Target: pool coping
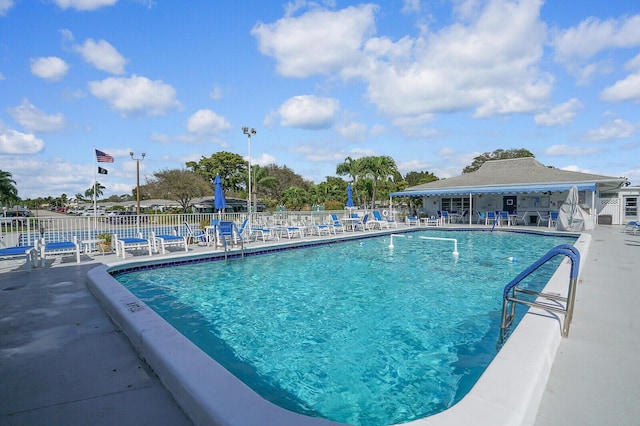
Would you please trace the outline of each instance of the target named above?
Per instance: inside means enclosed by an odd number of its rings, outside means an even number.
[[[145,261],[125,261],[92,269],[87,275],[87,285],[112,319],[127,335],[138,355],[148,363],[187,414],[196,424],[289,425],[339,425],[340,423],[291,412],[264,399],[235,377],[176,330],[114,279],[108,272],[134,265],[138,268],[148,264],[179,262],[224,256],[223,252],[195,255],[178,255],[169,259]],[[539,309],[530,309],[478,381],[466,396],[446,411],[404,424],[414,426],[474,423],[480,425],[533,424],[561,337],[562,318]],[[566,294],[570,265],[568,261],[563,261],[545,287],[545,292]],[[581,234],[575,244],[582,258],[586,258],[591,241],[591,234]],[[292,242],[278,245],[276,249],[285,249],[301,244]],[[331,241],[317,240],[302,245],[313,245]],[[253,247],[249,253],[266,250]],[[553,232],[536,233],[568,235]]]

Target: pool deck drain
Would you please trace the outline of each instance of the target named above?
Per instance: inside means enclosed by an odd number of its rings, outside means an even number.
[[[28,274],[22,266],[14,270],[2,263],[0,277],[0,299],[0,401],[0,425],[37,425],[41,424],[92,425],[130,424],[145,425],[193,425],[155,375],[136,354],[126,336],[114,325],[85,284],[88,271],[103,263],[118,262],[112,254],[91,259],[84,257],[80,265],[56,259],[52,267],[37,268]],[[568,425],[634,424],[640,416],[640,371],[635,364],[635,355],[640,349],[636,303],[640,298],[640,287],[637,283],[640,272],[640,236],[624,235],[622,226],[602,226],[591,232],[592,242],[577,291],[575,312],[569,338],[561,340],[534,424],[540,426],[562,423]],[[127,310],[136,310],[137,306],[128,306]],[[474,425],[483,423],[475,418]]]

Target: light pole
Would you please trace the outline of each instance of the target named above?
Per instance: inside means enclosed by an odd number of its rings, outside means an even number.
[[[243,134],[247,135],[248,139],[248,162],[249,166],[248,171],[248,201],[247,206],[248,218],[247,229],[249,229],[249,235],[251,232],[251,218],[252,212],[251,208],[252,194],[251,171],[251,137],[257,133],[256,129],[254,128],[249,129],[249,127],[245,126],[242,128]]]
[[[140,161],[144,160],[145,155],[144,151],[141,156],[141,158],[134,158],[134,153],[133,151],[129,153],[131,157],[135,162],[136,160],[137,168],[136,166],[137,178],[136,192],[137,202],[137,215],[139,218],[140,212],[140,192],[139,194],[140,189],[139,170],[140,166],[139,165]]]

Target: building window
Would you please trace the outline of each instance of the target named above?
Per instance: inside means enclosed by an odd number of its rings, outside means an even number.
[[[462,198],[444,198],[444,196],[441,200],[441,206],[442,210],[450,212],[455,211],[461,214],[465,210],[469,210],[469,201],[468,197]]]
[[[634,218],[638,217],[638,197],[625,197],[624,201],[625,217],[628,218]]]

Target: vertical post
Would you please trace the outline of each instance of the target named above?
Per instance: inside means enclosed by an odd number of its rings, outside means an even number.
[[[243,134],[246,134],[248,138],[248,188],[247,215],[248,221],[245,229],[248,229],[248,235],[251,236],[252,216],[252,187],[251,170],[252,166],[251,159],[251,137],[257,133],[256,129],[254,128],[249,129],[249,127],[246,126],[242,127]]]
[[[139,165],[140,161],[144,160],[146,154],[144,152],[141,154],[141,158],[134,158],[134,152],[130,152],[130,155],[133,160],[136,161],[136,177],[137,175],[136,183],[136,190],[137,208],[136,212],[137,214],[136,221],[139,232],[140,216],[140,185],[139,174],[140,167]]]

